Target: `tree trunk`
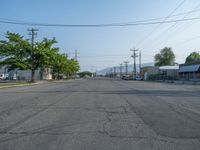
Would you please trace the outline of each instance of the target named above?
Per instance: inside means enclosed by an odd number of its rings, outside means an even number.
[[[59,70],[57,73],[57,80],[59,80]]]
[[[44,70],[44,68],[41,68],[40,71],[40,80],[43,80]]]
[[[33,70],[35,69],[31,70],[31,82],[33,82],[34,84],[35,80],[35,70]]]

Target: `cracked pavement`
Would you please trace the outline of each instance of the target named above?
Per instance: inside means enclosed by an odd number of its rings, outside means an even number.
[[[80,150],[199,150],[200,144],[200,86],[165,84],[161,83],[134,81],[128,81],[105,79],[97,79],[68,81],[60,83],[54,83],[20,87],[0,89],[0,150]]]

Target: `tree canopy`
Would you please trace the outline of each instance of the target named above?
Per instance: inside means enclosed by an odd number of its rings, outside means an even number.
[[[185,63],[192,63],[198,61],[200,61],[200,54],[197,52],[193,52],[189,54],[189,57],[188,55],[185,61]]]
[[[77,74],[81,77],[83,77],[87,76],[92,77],[92,75],[93,73],[88,71],[84,71]]]
[[[29,41],[30,40],[24,39],[21,35],[14,33],[7,32],[7,37],[6,35],[7,40],[1,41],[0,42],[0,65],[6,65],[9,70],[13,70],[17,69],[24,70],[30,69],[32,73],[32,82],[36,81],[35,80],[35,70],[39,69],[40,68],[43,72],[44,68],[52,68],[53,72],[54,73],[63,74],[72,75],[77,72],[78,72],[80,67],[78,62],[71,59],[59,53],[59,48],[57,47],[53,47],[53,45],[57,42],[55,38],[51,39],[44,38],[41,42],[37,42],[34,44],[34,48],[32,50],[32,46]]]
[[[0,65],[6,65],[9,69],[10,70],[16,69],[17,68],[22,70],[29,69],[30,69],[30,65],[29,60],[30,62],[30,57],[29,53],[30,53],[31,46],[28,41],[29,40],[24,40],[23,37],[18,34],[14,33],[10,33],[8,32],[6,37],[7,39],[7,41],[0,41],[0,52],[1,60],[3,60],[4,61],[0,61]]]
[[[161,66],[170,65],[174,65],[175,61],[175,57],[174,53],[171,48],[167,47],[166,47],[162,49],[161,49],[159,53],[154,56],[155,62],[155,66]]]

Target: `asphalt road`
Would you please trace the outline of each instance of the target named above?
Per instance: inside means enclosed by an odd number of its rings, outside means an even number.
[[[0,150],[200,150],[200,86],[177,85],[137,81],[126,81],[102,79],[95,79],[91,80],[79,80],[30,86],[0,89]]]

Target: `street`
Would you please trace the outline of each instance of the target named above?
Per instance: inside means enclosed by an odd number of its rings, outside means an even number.
[[[55,83],[51,83],[29,86],[6,88],[0,89],[0,150],[200,150],[200,86],[184,85],[138,81],[126,81],[114,79],[99,78],[97,79],[87,79],[66,81]]]

